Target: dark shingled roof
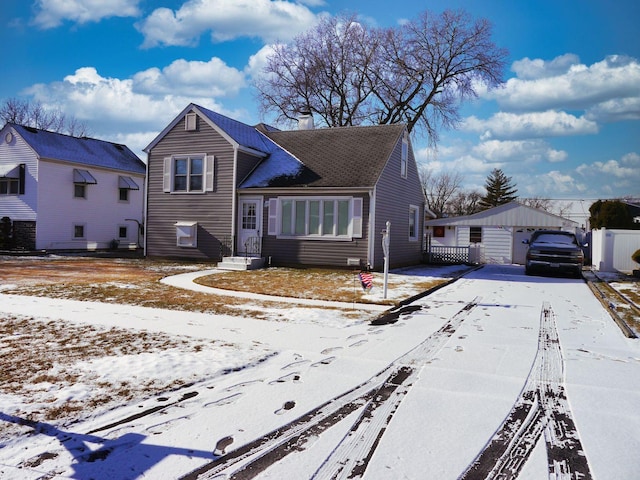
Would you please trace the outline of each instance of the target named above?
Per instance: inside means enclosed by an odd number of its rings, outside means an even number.
[[[85,137],[75,137],[11,123],[10,124],[41,158],[66,161],[87,166],[95,166],[142,174],[146,173],[146,166],[127,146],[97,139]]]
[[[266,131],[265,135],[275,143],[304,163],[304,168],[295,176],[274,177],[266,186],[299,186],[306,185],[312,187],[370,187],[376,184],[387,161],[405,129],[404,124],[326,128],[306,130],[284,131]],[[250,177],[241,187],[253,186]],[[268,159],[264,163],[268,165]]]

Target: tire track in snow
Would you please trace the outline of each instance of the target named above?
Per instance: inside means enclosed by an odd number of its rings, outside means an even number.
[[[592,476],[577,430],[565,392],[564,381],[564,361],[561,349],[555,319],[555,315],[549,303],[544,302],[541,311],[538,350],[531,371],[520,395],[505,420],[489,442],[465,472],[460,476],[458,480],[503,479],[516,479],[540,438],[544,435],[546,445],[549,473],[549,478],[591,480]]]
[[[452,317],[438,330],[413,349],[389,365],[365,382],[323,404],[299,418],[221,457],[182,477],[183,480],[207,479],[224,473],[228,479],[251,479],[290,453],[305,450],[305,443],[359,409],[364,409],[347,435],[339,443],[315,474],[314,478],[325,478],[348,477],[360,474],[364,471],[393,415],[416,378],[419,367],[429,362],[455,332],[480,300],[478,296]]]

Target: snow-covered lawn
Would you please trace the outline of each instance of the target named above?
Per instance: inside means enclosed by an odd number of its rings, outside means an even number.
[[[342,474],[374,479],[403,478],[458,478],[475,461],[526,390],[547,383],[551,392],[567,394],[550,407],[567,409],[594,479],[635,478],[637,471],[636,452],[640,450],[640,348],[637,340],[626,339],[584,283],[574,279],[527,277],[518,266],[487,266],[412,304],[396,323],[374,326],[367,321],[378,314],[364,309],[354,317],[343,312],[360,308],[357,302],[346,309],[288,304],[266,308],[262,320],[246,316],[204,313],[0,293],[0,318],[4,318],[0,353],[14,352],[18,343],[39,351],[40,364],[24,365],[19,359],[0,396],[0,418],[6,423],[0,446],[0,477],[20,479],[41,478],[177,478],[199,468],[228,474],[253,462],[270,431],[276,452],[281,438],[293,442],[277,462],[270,456],[258,478],[324,478],[341,465],[354,465]],[[548,427],[532,445],[517,478],[549,478],[545,446],[554,443]],[[558,335],[559,350],[541,350],[538,339],[546,304],[550,329]],[[407,278],[449,276],[451,271],[430,268],[393,273]],[[49,408],[70,409],[56,421],[43,421]],[[120,344],[100,347],[105,334],[121,338]],[[390,296],[413,294],[398,281]],[[292,432],[305,422],[311,426],[297,437]],[[549,370],[542,381],[533,365]],[[380,295],[379,281],[370,295]]]

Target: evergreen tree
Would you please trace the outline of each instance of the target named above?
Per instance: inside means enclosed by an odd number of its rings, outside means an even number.
[[[599,200],[590,206],[590,217],[589,221],[591,228],[596,229],[602,228],[625,229],[636,229],[640,228],[639,224],[634,223],[633,218],[626,204],[619,200]]]
[[[513,183],[511,177],[507,177],[501,169],[494,169],[489,175],[485,183],[486,195],[481,198],[479,205],[482,209],[486,209],[511,202],[517,199],[517,189]]]

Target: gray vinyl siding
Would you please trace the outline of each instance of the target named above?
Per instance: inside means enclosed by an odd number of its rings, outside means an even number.
[[[370,200],[368,195],[354,194],[353,197],[359,197],[363,199],[363,233],[362,238],[354,238],[350,241],[337,241],[301,239],[282,239],[275,236],[263,235],[263,242],[262,255],[270,260],[273,266],[284,265],[296,265],[336,267],[347,267],[347,258],[359,258],[366,265],[367,261],[368,241],[368,235],[367,226],[369,222],[369,208]],[[267,208],[263,217],[263,231],[268,233],[268,217]],[[277,195],[264,196],[266,202],[270,198],[275,198]],[[345,191],[340,195],[348,195]]]
[[[374,263],[372,267],[378,270],[384,267],[384,254],[382,248],[382,230],[386,228],[386,222],[390,220],[390,228],[391,232],[389,257],[390,267],[396,267],[419,264],[422,259],[424,216],[424,197],[412,148],[409,142],[409,155],[406,178],[401,177],[401,161],[402,141],[400,138],[394,150],[381,175],[376,187],[374,239]],[[419,210],[417,230],[418,234],[418,241],[409,241],[409,209],[410,205],[418,206]]]
[[[232,233],[233,198],[235,194],[235,184],[233,176],[234,151],[231,145],[202,119],[198,123],[199,127],[197,131],[185,131],[184,117],[154,146],[149,155],[148,171],[147,228],[146,232],[148,256],[183,258],[219,261],[221,252],[221,242]],[[174,194],[163,191],[163,176],[164,158],[174,155],[201,154],[214,155],[214,188],[212,192],[196,194]],[[179,221],[198,221],[197,236],[197,248],[176,247],[176,229],[174,224]]]

